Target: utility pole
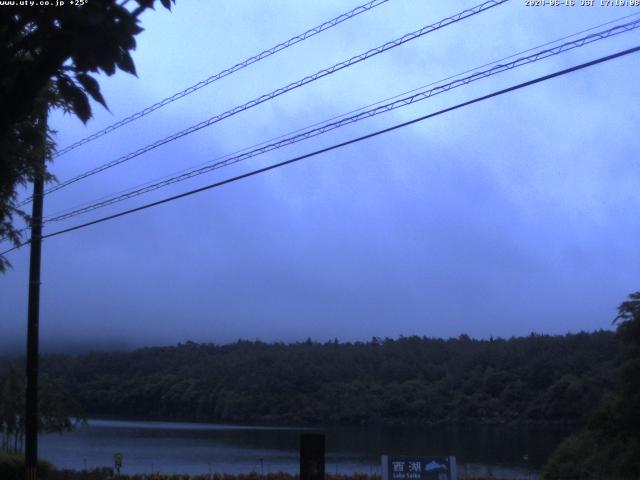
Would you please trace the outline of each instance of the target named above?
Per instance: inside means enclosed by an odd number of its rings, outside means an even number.
[[[29,277],[28,312],[27,347],[26,358],[26,397],[25,428],[25,480],[37,480],[38,438],[38,396],[39,340],[40,280],[43,206],[43,199],[45,164],[47,152],[47,112],[48,106],[45,102],[44,106],[45,110],[40,118],[42,133],[42,141],[41,162],[38,166],[34,175],[34,182],[32,206]]]

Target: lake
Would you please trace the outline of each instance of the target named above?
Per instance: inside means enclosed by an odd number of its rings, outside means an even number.
[[[121,421],[91,419],[72,433],[40,435],[40,457],[60,468],[82,469],[113,465],[113,454],[119,451],[123,456],[123,473],[149,473],[154,472],[200,474],[209,472],[246,473],[253,471],[265,473],[278,471],[297,472],[299,467],[298,452],[299,434],[305,432],[324,432],[326,436],[326,471],[333,473],[380,473],[380,454],[433,455],[456,455],[460,474],[492,474],[497,477],[538,479],[537,472],[563,437],[569,433],[566,428],[546,427],[498,426],[453,427],[449,426],[425,427],[333,427],[312,429],[244,426],[171,422]]]

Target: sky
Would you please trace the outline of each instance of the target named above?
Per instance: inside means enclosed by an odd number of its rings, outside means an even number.
[[[638,110],[640,54],[634,54],[460,109],[287,166],[130,215],[45,240],[43,247],[40,333],[43,350],[108,349],[171,344],[187,341],[225,343],[241,338],[268,341],[331,340],[351,341],[406,335],[453,338],[463,333],[479,338],[548,334],[610,329],[618,304],[640,287],[640,188]],[[45,216],[154,180],[508,56],[631,14],[620,23],[640,18],[639,7],[571,6],[527,6],[524,0],[512,0],[290,92],[45,197]],[[134,59],[139,77],[122,73],[98,78],[110,111],[94,104],[94,118],[84,125],[75,117],[52,111],[49,120],[61,148],[270,47],[360,5],[353,1],[178,1],[171,13],[161,8],[144,13]],[[320,70],[473,6],[480,2],[390,0],[380,6],[235,73],[114,132],[56,159],[50,168],[61,182]],[[186,191],[395,125],[530,79],[638,45],[640,29],[463,86],[423,101],[105,208],[46,226],[48,233]],[[0,353],[20,350],[26,340],[28,247],[7,255],[14,267],[0,277]]]

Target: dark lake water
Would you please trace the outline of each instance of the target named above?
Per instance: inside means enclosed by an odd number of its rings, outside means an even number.
[[[312,431],[326,433],[327,472],[348,473],[352,472],[379,473],[381,454],[432,455],[453,455],[457,457],[459,474],[490,473],[497,477],[537,479],[539,470],[561,439],[569,433],[566,429],[551,427],[480,426],[472,427],[336,427],[308,429],[261,427],[169,422],[91,420],[73,433],[41,435],[40,440],[40,457],[61,468],[79,469],[113,465],[113,456],[117,451],[123,454],[123,473],[145,473],[156,472],[202,474],[210,471],[234,473],[287,471],[298,472],[298,443],[300,433]]]

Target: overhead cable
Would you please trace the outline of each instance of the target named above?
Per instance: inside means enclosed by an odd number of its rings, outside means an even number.
[[[43,235],[42,238],[50,238],[98,224],[189,196],[228,184],[288,165],[371,138],[456,110],[465,107],[558,77],[640,51],[640,45],[622,51],[571,67],[502,89],[494,92],[408,121],[327,147],[274,164],[179,194],[101,218]],[[1,256],[29,243],[29,241],[0,253]]]
[[[518,67],[536,62],[613,36],[640,28],[640,19],[639,19],[559,45],[507,63],[495,65],[494,67],[436,87],[420,91],[386,104],[377,107],[303,132],[240,154],[228,157],[215,163],[189,170],[185,172],[125,193],[53,216],[44,219],[46,223],[61,221],[156,190],[160,188],[192,178],[239,162],[325,133],[358,121],[425,100],[434,96],[490,76],[498,74]]]
[[[106,127],[58,151],[55,156],[59,157],[81,146],[105,135],[119,128],[143,117],[173,102],[193,93],[206,86],[231,74],[318,34],[356,16],[369,11],[376,7],[390,0],[374,0],[357,7],[317,26],[242,61],[211,76],[144,109]]]
[[[81,180],[128,161],[163,145],[171,142],[190,134],[277,97],[285,93],[298,88],[348,67],[352,66],[367,59],[447,26],[480,13],[509,1],[510,0],[491,0],[422,28],[356,56],[310,75],[288,85],[256,98],[244,104],[217,115],[172,135],[159,140],[151,144],[60,183],[46,190],[44,194],[49,194]],[[21,206],[30,201],[30,197],[17,205]]]
[[[75,206],[66,208],[49,216],[51,217],[61,215],[86,206],[127,193],[182,174],[190,171],[242,153],[295,134],[365,110],[399,98],[426,88],[461,76],[499,63],[524,54],[597,29],[609,25],[613,24],[631,17],[639,16],[640,13],[632,13],[594,26],[518,52],[507,56],[441,79],[386,98],[312,124],[285,133],[221,156],[212,161],[206,161],[192,167],[171,173],[159,178],[153,179],[118,191]]]

